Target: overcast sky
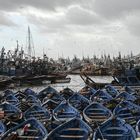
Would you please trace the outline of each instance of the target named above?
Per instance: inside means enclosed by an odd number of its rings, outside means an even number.
[[[19,40],[19,44],[25,48],[26,44],[27,30],[28,25],[30,26],[33,38],[34,45],[35,47],[36,55],[42,55],[43,51],[46,52],[49,57],[57,58],[58,56],[71,57],[75,54],[79,57],[83,55],[92,57],[95,53],[99,56],[104,53],[110,53],[112,56],[118,54],[119,50],[123,54],[127,54],[132,51],[137,55],[140,51],[140,0],[0,0],[0,47],[4,46],[8,49],[12,49],[16,47],[16,40]]]

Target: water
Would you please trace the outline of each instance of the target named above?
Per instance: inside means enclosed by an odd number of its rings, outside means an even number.
[[[85,86],[85,83],[84,82],[79,75],[69,75],[70,79],[71,77],[71,82],[69,83],[63,83],[55,84],[51,84],[49,85],[55,88],[55,89],[59,91],[67,87],[71,88],[72,90],[76,92],[77,91],[78,91]],[[91,78],[96,82],[109,83],[114,79],[110,76],[91,76]],[[41,91],[42,90],[48,86],[46,85],[41,85],[43,86],[30,87],[32,86],[21,88],[20,87],[14,90],[17,90],[15,91],[19,90],[23,90],[27,88],[30,88],[37,92]]]

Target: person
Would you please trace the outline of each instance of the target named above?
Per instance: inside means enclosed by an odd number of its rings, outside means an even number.
[[[27,124],[23,127],[25,128],[21,128],[17,130],[18,135],[21,136],[27,133],[29,129],[31,126],[30,124]]]

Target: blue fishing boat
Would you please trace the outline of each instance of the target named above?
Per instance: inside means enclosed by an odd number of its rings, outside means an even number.
[[[38,120],[43,123],[50,121],[52,117],[51,113],[43,107],[37,104],[35,105],[34,105],[27,110],[24,114],[25,119],[27,119],[32,118],[32,117],[37,119]]]
[[[103,103],[108,102],[114,98],[105,91],[103,90],[98,90],[92,95],[90,100],[94,102],[98,102]]]
[[[48,86],[48,87],[44,89],[38,93],[38,97],[42,102],[44,98],[48,96],[47,95],[55,93],[58,93],[57,90],[56,90],[50,86]]]
[[[105,107],[101,104],[96,102],[95,102],[91,104],[84,109],[83,114],[84,118],[89,124],[93,125],[97,123],[100,123],[98,124],[102,123],[110,118],[112,114],[110,110]]]
[[[17,106],[19,104],[19,100],[14,96],[16,95],[11,94],[7,95],[4,99],[4,101],[5,101],[13,105]]]
[[[37,96],[37,92],[36,94],[35,91],[31,90],[33,89],[28,88],[22,93],[27,96],[32,95],[33,96]]]
[[[114,86],[110,85],[106,85],[105,88],[108,94],[109,93],[113,98],[116,97],[119,93],[119,92]]]
[[[6,131],[6,126],[4,125],[2,121],[0,121],[0,138]]]
[[[130,125],[135,127],[136,123],[140,118],[140,107],[131,102],[127,101],[125,101],[121,102],[119,105],[118,104],[114,110],[113,114],[118,117],[125,120],[127,123],[132,124]]]
[[[87,85],[96,89],[100,89],[105,87],[106,85],[111,84],[111,85],[117,87],[115,88],[119,88],[123,86],[128,86],[132,87],[139,88],[140,84],[140,82],[139,75],[131,74],[125,74],[120,76],[114,77],[113,76],[114,80],[111,82],[106,82],[108,83],[101,82],[103,83],[99,82],[96,82],[86,74],[84,73],[83,73],[80,75],[83,80],[85,83]]]
[[[19,109],[15,106],[7,102],[2,102],[4,103],[0,104],[0,111],[4,113],[4,116],[3,116],[5,120],[14,121],[20,120],[22,117],[22,113],[20,109]]]
[[[21,91],[17,91],[15,94],[15,97],[20,101],[22,101],[24,99],[25,100],[26,99],[26,95],[22,92]]]
[[[37,104],[41,104],[41,102],[36,96],[30,95],[26,97],[26,103],[30,106]]]
[[[79,118],[75,118],[61,125],[52,131],[45,140],[91,140],[92,138],[92,134],[93,134],[92,130],[84,121]]]
[[[50,99],[48,100],[41,105],[48,110],[52,111],[51,112],[60,104]]]
[[[74,91],[67,87],[68,88],[64,88],[64,89],[60,91],[60,95],[66,99],[67,101],[74,93]]]
[[[23,101],[19,103],[17,107],[23,112],[24,112],[31,107],[26,101]]]
[[[45,125],[45,127],[49,133],[50,132],[54,130],[54,129],[63,124],[61,123],[63,122],[59,122],[55,120],[53,120],[49,122]]]
[[[121,74],[117,75],[116,80],[114,81],[118,81],[119,84],[125,86],[123,85],[128,86],[140,86],[140,78],[139,73],[140,75],[139,68],[137,67],[136,67],[129,69],[125,69]]]
[[[43,90],[42,91],[38,93],[38,98],[43,102],[45,102],[49,99],[53,100],[58,103],[62,102],[64,99],[55,89],[49,86]]]
[[[88,86],[86,86],[82,88],[79,92],[79,93],[89,100],[90,100],[90,97],[97,91],[95,89]]]
[[[14,92],[8,89],[3,92],[4,96],[5,97],[11,94],[12,94],[13,96]]]
[[[135,95],[131,95],[131,94],[127,92],[123,92],[119,94],[116,98],[116,100],[118,100],[122,101],[123,100],[132,101],[132,102],[136,100],[136,99]]]
[[[110,119],[97,128],[97,129],[94,135],[94,139],[92,140],[104,139],[111,140],[115,139],[113,140],[135,140],[136,138],[136,133],[132,127],[123,120],[118,118],[112,118]]]
[[[28,102],[27,101],[28,96],[30,100],[30,96],[32,96],[30,95],[26,96],[23,92],[19,91],[15,94],[15,96],[19,101],[19,103],[17,107],[23,112],[24,112],[31,107],[32,104],[31,104]],[[32,95],[34,97],[36,96],[34,96]]]
[[[131,86],[140,86],[140,82],[139,78],[135,75],[124,75],[120,76],[116,77],[116,78],[120,85]]]
[[[127,108],[135,112],[140,110],[140,106],[137,105],[132,102],[128,101],[122,101],[122,103],[121,101],[119,105],[118,103],[118,108],[119,106],[123,108]]]
[[[80,115],[76,108],[75,108],[67,102],[63,102],[57,106],[53,111],[53,116],[56,121],[63,121],[61,122],[67,121],[71,119],[76,117],[80,117]]]
[[[68,100],[71,105],[77,109],[81,111],[84,111],[82,110],[90,104],[89,100],[80,94],[78,93],[76,93],[72,95]]]
[[[137,137],[140,138],[140,120],[139,120],[136,125],[136,129]]]
[[[46,129],[40,122],[33,118],[29,119],[21,123],[7,131],[2,137],[1,140],[24,140],[22,139],[31,140],[41,140],[47,136],[48,134],[47,130]]]
[[[60,103],[64,100],[65,100],[60,94],[56,93],[50,93],[52,94],[48,94],[43,100],[42,103],[46,102],[48,100],[52,100],[59,104]]]

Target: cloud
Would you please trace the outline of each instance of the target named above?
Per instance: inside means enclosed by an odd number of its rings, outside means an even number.
[[[90,29],[92,27],[90,26],[104,24],[106,22],[105,20],[100,18],[97,14],[90,10],[85,9],[78,5],[73,5],[75,6],[69,6],[67,10],[65,9],[60,11],[60,13],[58,12],[55,14],[50,14],[48,17],[47,15],[42,17],[41,16],[37,16],[34,12],[34,14],[28,14],[27,18],[29,21],[31,23],[35,25],[39,28],[44,32],[60,32],[62,33],[64,31],[70,31],[72,32],[75,28],[76,32],[78,30],[79,32],[88,26],[89,26]]]
[[[104,17],[109,18],[119,18],[125,15],[128,15],[130,11],[131,13],[132,11],[140,9],[140,1],[138,0],[95,0],[94,3],[94,5],[93,6],[95,11],[100,14]]]
[[[34,25],[43,33],[48,32],[46,33],[50,32],[48,33],[58,32],[63,29],[65,28],[65,24],[66,22],[63,16],[47,17],[38,17],[35,15],[31,15],[27,17],[27,20]]]
[[[56,10],[57,7],[66,7],[70,5],[78,2],[78,0],[3,0],[5,1],[1,0],[0,3],[0,9],[3,10],[8,10],[6,11],[14,10],[14,11],[19,9],[23,9],[29,7],[33,7],[38,9],[51,10]]]
[[[73,56],[73,53],[81,54],[82,56],[82,51],[87,52],[84,54],[89,55],[87,54],[93,55],[92,52],[98,54],[105,50],[107,52],[111,52],[111,54],[114,54],[121,50],[125,53],[132,48],[139,50],[138,46],[140,42],[137,38],[139,37],[140,33],[139,27],[140,23],[139,17],[140,15],[140,0],[0,0],[0,26],[7,26],[11,26],[18,25],[17,30],[14,28],[5,28],[4,32],[0,34],[1,37],[5,33],[6,42],[8,37],[18,38],[24,38],[25,31],[27,26],[30,25],[33,32],[33,37],[36,38],[35,41],[36,46],[42,46],[35,49],[41,49],[37,52],[41,52],[42,48],[46,48],[46,39],[47,41],[47,47],[56,51],[51,54],[57,56],[57,51],[62,52],[66,55],[70,55]],[[13,37],[13,33],[16,35]]]
[[[137,37],[139,37],[140,35],[140,18],[139,20],[140,14],[140,10],[138,11],[136,11],[126,17],[123,22],[124,22],[124,23],[126,27],[129,32]]]
[[[81,25],[88,25],[99,24],[97,23],[101,22],[101,20],[99,16],[97,14],[90,10],[82,8],[82,7],[75,5],[77,6],[73,6],[69,8],[66,14],[66,17],[70,24]]]
[[[9,27],[14,26],[16,26],[16,23],[15,23],[10,19],[8,15],[3,12],[0,11],[0,25],[3,26],[11,26]]]

